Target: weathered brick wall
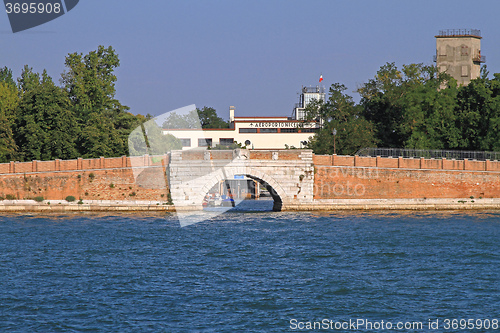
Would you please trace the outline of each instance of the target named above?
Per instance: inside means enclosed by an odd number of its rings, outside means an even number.
[[[496,161],[484,161],[427,159],[421,158],[412,159],[329,155],[315,155],[312,160],[315,166],[314,189],[314,198],[319,199],[365,198],[469,198],[500,198],[500,163]],[[170,155],[156,156],[127,157],[90,159],[20,162],[0,163],[0,196],[13,195],[19,199],[32,198],[42,196],[48,200],[60,200],[71,194],[77,198],[97,200],[166,200],[168,189],[166,184],[165,169],[169,162]],[[250,159],[272,160],[272,151],[250,150]],[[279,160],[293,160],[301,151],[278,151]],[[190,160],[204,159],[204,152],[182,152],[183,159]],[[224,159],[232,157],[232,151],[217,152],[212,150],[211,159]]]
[[[498,161],[456,161],[425,159],[382,158],[364,158],[364,161],[359,158],[347,156],[338,157],[334,156],[329,162],[326,156],[315,156],[315,178],[314,199],[384,199],[425,198],[500,198],[500,167]],[[366,166],[375,163],[378,167]]]
[[[320,166],[344,166],[389,168],[412,169],[430,169],[453,170],[482,171],[500,171],[500,161],[488,161],[466,160],[428,159],[422,158],[404,158],[400,157],[396,158],[369,157],[355,156],[326,155],[314,155],[313,160],[315,165]]]
[[[48,200],[61,200],[71,195],[78,199],[93,200],[167,200],[168,189],[166,183],[165,168],[169,161],[169,156],[146,156],[137,157],[128,157],[46,161],[38,161],[19,163],[8,163],[0,164],[0,198],[12,195],[19,199],[27,199],[41,196]]]
[[[5,198],[8,194],[13,195],[18,199],[29,199],[37,196],[41,196],[48,200],[61,200],[70,195],[78,199],[89,200],[166,200],[166,189],[154,189],[142,187],[136,184],[132,169],[117,169],[84,171],[29,173],[24,174],[2,175],[0,178],[0,196]]]

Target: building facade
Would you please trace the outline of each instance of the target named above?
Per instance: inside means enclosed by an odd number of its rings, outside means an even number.
[[[238,143],[250,149],[273,149],[304,148],[305,144],[320,128],[320,121],[305,121],[306,116],[304,109],[313,99],[324,101],[325,97],[324,88],[316,87],[303,87],[300,97],[300,103],[295,106],[293,115],[290,117],[235,117],[235,106],[230,106],[229,113],[230,128],[226,129],[163,129],[163,135],[170,134],[181,140],[184,150],[197,148],[202,149],[213,148],[217,146],[228,146],[234,143]]]
[[[481,53],[481,34],[480,30],[472,29],[450,29],[446,30],[441,30],[436,37],[436,53],[435,60],[437,68],[440,72],[445,72],[457,80],[457,85],[465,85],[469,84],[471,80],[478,78],[480,76],[481,64],[485,62],[485,58]]]
[[[184,149],[215,147],[218,145],[228,146],[234,143],[239,143],[251,149],[273,149],[302,148],[309,139],[319,129],[319,123],[315,122],[305,122],[289,117],[234,117],[235,108],[231,105],[230,110],[230,128],[226,129],[164,129],[163,134],[171,134],[181,140]]]

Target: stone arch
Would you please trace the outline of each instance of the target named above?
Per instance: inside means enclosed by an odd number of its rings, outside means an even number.
[[[250,167],[227,167],[219,169],[217,172],[212,173],[205,183],[202,189],[202,193],[195,201],[201,205],[206,194],[211,188],[222,180],[227,179],[231,179],[236,175],[244,175],[256,181],[257,181],[267,189],[271,195],[274,201],[273,210],[276,211],[280,211],[287,196],[280,184],[272,177],[267,174]]]

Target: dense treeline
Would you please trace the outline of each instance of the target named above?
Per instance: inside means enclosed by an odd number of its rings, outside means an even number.
[[[482,68],[481,77],[474,80],[467,86],[457,86],[456,81],[446,74],[437,72],[436,67],[419,64],[404,65],[400,71],[392,62],[381,67],[374,79],[370,80],[358,89],[361,99],[357,105],[350,96],[345,93],[346,87],[337,83],[330,87],[328,100],[323,104],[318,103],[309,105],[310,119],[321,117],[324,122],[323,128],[308,144],[318,154],[331,154],[334,150],[333,128],[337,130],[336,141],[336,153],[341,154],[353,154],[359,149],[365,147],[399,147],[419,149],[440,149],[500,151],[500,74],[494,74],[493,79],[489,79],[486,67]]]
[[[128,112],[128,108],[114,98],[116,77],[113,73],[119,65],[118,56],[112,48],[100,47],[86,55],[75,53],[67,55],[65,62],[66,68],[60,81],[63,86],[57,86],[45,70],[42,74],[36,73],[26,65],[16,83],[9,68],[0,69],[0,162],[6,162],[11,160],[28,161],[32,160],[73,159],[78,157],[93,158],[101,156],[119,156],[128,154],[128,136],[131,131],[142,123],[146,118],[140,115],[136,116]]]
[[[29,66],[25,66],[20,77],[14,80],[11,69],[5,67],[0,70],[0,162],[63,159],[73,159],[78,157],[91,158],[121,156],[129,154],[128,136],[137,127],[149,120],[152,116],[135,115],[129,112],[129,107],[122,105],[115,97],[115,83],[117,79],[113,71],[120,65],[118,56],[112,47],[99,46],[97,50],[92,51],[85,55],[78,53],[69,54],[65,59],[66,70],[60,77],[61,86],[56,85],[44,69],[42,74],[36,73]],[[203,128],[228,128],[228,123],[218,117],[214,108],[205,107],[197,111]]]
[[[453,78],[443,73],[438,73],[435,67],[418,64],[404,65],[400,71],[393,63],[387,63],[377,72],[376,76],[357,89],[362,99],[356,104],[352,97],[345,93],[347,87],[338,83],[331,85],[326,103],[311,103],[308,107],[309,120],[321,118],[324,126],[307,144],[317,154],[330,154],[334,152],[334,139],[337,154],[353,154],[362,147],[400,147],[422,149],[447,149],[500,151],[500,74],[496,74],[490,79],[484,65],[480,77],[466,86],[458,86]],[[61,86],[56,85],[46,71],[36,74],[30,66],[25,66],[20,77],[15,80],[9,68],[0,69],[0,162],[40,160],[108,157],[129,155],[128,137],[130,132],[153,117],[133,114],[115,98],[115,70],[119,65],[118,56],[112,47],[100,47],[86,55],[78,53],[69,54],[65,60],[66,71],[60,77]],[[230,125],[218,116],[213,108],[206,107],[196,110],[201,128],[226,128]],[[188,118],[174,121],[177,125],[184,122],[187,128],[192,125]],[[331,132],[336,129],[335,139]]]

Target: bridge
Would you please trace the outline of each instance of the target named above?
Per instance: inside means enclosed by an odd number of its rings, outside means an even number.
[[[241,149],[234,150],[204,150],[172,151],[168,168],[170,191],[176,210],[184,210],[201,209],[204,197],[213,186],[227,179],[233,179],[237,176],[245,176],[258,182],[268,190],[274,200],[274,210],[287,210],[298,206],[313,203],[314,179],[313,154],[311,150],[292,150],[264,151]]]
[[[200,210],[205,196],[214,185],[228,179],[243,178],[252,179],[268,189],[274,200],[274,210],[404,209],[500,209],[500,162],[496,156],[489,156],[458,159],[454,156],[429,157],[381,156],[364,156],[316,155],[310,150],[295,149],[283,150],[193,150],[175,151],[161,155],[126,156],[109,158],[41,161],[0,163],[0,207],[5,201],[9,205],[12,197],[18,200],[40,197],[46,200],[62,200],[69,195],[82,200],[81,209],[95,209],[87,205],[106,205],[101,201],[111,201],[127,210],[133,209],[143,201],[147,201],[150,210],[187,211]],[[174,206],[168,205],[170,193]],[[49,206],[43,201],[39,206]]]

